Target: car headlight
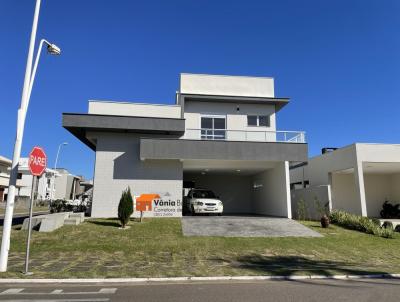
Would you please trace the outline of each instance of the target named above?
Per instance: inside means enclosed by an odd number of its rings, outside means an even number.
[[[203,202],[198,201],[197,200],[195,204],[199,206],[203,206]]]
[[[224,205],[223,204],[222,201],[219,201],[218,204],[220,206]]]

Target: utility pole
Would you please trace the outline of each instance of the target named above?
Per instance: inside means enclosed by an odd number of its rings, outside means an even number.
[[[3,231],[0,255],[0,272],[4,272],[7,271],[7,266],[10,243],[11,230],[15,199],[15,195],[18,172],[18,166],[20,158],[25,121],[26,114],[29,98],[28,98],[31,79],[32,65],[34,49],[36,38],[37,29],[41,0],[36,0],[36,4],[35,9],[31,34],[27,60],[23,89],[20,108],[19,107],[17,118],[17,129],[10,175],[6,208],[3,227]]]

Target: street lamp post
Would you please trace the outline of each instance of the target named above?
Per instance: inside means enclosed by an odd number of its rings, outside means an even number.
[[[0,272],[4,272],[7,271],[7,266],[10,243],[10,239],[13,213],[14,207],[16,186],[18,173],[18,166],[20,158],[25,121],[27,110],[38,63],[41,49],[43,43],[47,43],[47,49],[49,54],[59,55],[61,52],[59,48],[45,40],[41,40],[40,47],[37,52],[34,69],[32,73],[32,66],[36,36],[41,0],[36,0],[34,16],[27,59],[20,109],[18,109],[17,120],[17,128],[10,176],[6,208],[3,226],[2,240],[0,254]]]
[[[63,142],[58,146],[58,150],[56,156],[54,167],[54,173],[53,173],[50,196],[50,205],[53,202],[54,196],[55,177],[55,174],[57,167],[58,160],[60,151],[62,146],[65,146],[69,144],[67,142]]]

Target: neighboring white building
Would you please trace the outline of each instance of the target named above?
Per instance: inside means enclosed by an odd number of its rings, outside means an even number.
[[[80,182],[82,178],[81,176],[77,176],[70,173],[67,169],[61,168],[57,168],[58,176],[55,181],[55,192],[54,199],[58,199],[73,200],[77,199],[77,198],[80,193]]]
[[[182,190],[189,185],[211,189],[223,200],[225,213],[245,213],[271,215],[291,218],[291,204],[289,182],[289,163],[307,161],[307,148],[304,131],[276,131],[276,114],[289,102],[288,98],[274,97],[274,78],[188,74],[181,74],[179,88],[174,105],[162,105],[120,102],[89,101],[89,114],[63,113],[63,127],[96,152],[93,194],[92,217],[115,217],[122,191],[129,186],[134,196],[145,194],[159,195],[162,202],[154,200],[152,210],[147,216],[182,216]]]
[[[6,157],[0,156],[0,202],[6,201],[5,200],[5,193],[7,189],[9,184],[10,172],[12,161]]]
[[[290,169],[290,178],[293,196],[298,192],[304,191],[304,194],[312,195],[323,186],[329,186],[331,208],[344,210],[358,215],[373,217],[378,217],[384,201],[388,200],[394,203],[400,203],[400,145],[390,144],[374,144],[356,143],[309,159],[307,164],[298,165]],[[308,187],[308,189],[302,189],[302,187]]]
[[[30,172],[28,164],[28,158],[21,158],[19,163],[18,170],[18,176],[17,183],[18,191],[17,195],[20,197],[25,197],[30,198],[32,189],[33,177]],[[54,180],[58,175],[56,171],[52,169],[46,168],[45,172],[38,179],[36,183],[35,191],[36,195],[36,200],[49,200],[51,196],[52,188],[52,184]]]

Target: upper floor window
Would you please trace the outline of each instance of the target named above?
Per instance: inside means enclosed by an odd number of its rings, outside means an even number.
[[[247,118],[247,122],[248,126],[261,127],[269,127],[270,125],[270,116],[264,115],[248,115]]]
[[[206,115],[201,117],[201,138],[203,139],[220,140],[224,140],[226,137],[226,118],[225,116],[213,115]]]

